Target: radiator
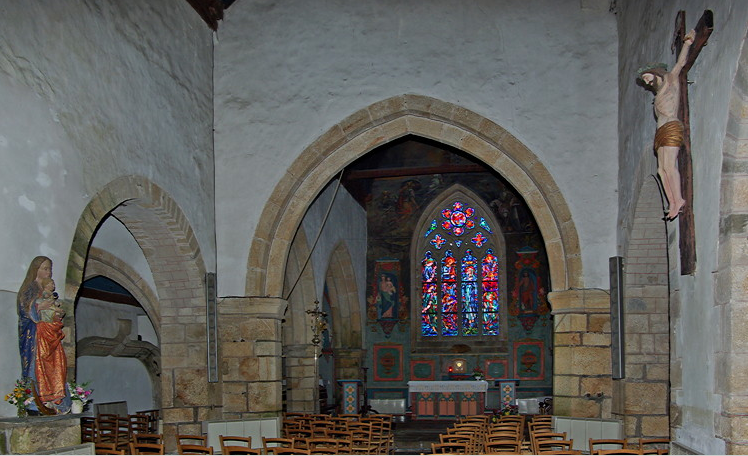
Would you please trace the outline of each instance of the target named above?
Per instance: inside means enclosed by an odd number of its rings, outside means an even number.
[[[553,416],[554,428],[554,432],[567,432],[567,439],[573,439],[573,450],[589,451],[589,439],[623,439],[623,425],[621,421],[617,420],[567,417],[559,416]]]
[[[406,399],[402,398],[400,399],[369,399],[369,404],[372,409],[379,413],[397,415],[404,415],[406,412]]]
[[[252,447],[257,448],[262,446],[262,436],[275,438],[280,436],[280,418],[264,418],[266,419],[225,420],[203,421],[202,426],[202,433],[207,434],[208,446],[213,446],[214,450],[221,448],[219,436],[224,435],[252,437]]]

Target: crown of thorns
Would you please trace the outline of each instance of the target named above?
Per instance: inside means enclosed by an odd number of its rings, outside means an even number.
[[[657,69],[667,71],[667,65],[664,63],[650,63],[638,69],[637,72],[638,77],[641,78],[642,75],[650,72]]]

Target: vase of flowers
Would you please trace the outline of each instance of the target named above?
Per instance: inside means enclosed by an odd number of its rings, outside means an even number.
[[[480,367],[476,367],[473,371],[473,376],[474,380],[483,380],[485,376],[485,374],[481,368]]]
[[[86,405],[91,399],[90,397],[94,389],[87,389],[88,382],[80,384],[77,384],[73,382],[68,382],[68,386],[72,401],[71,412],[75,414],[82,413]]]
[[[20,418],[28,415],[28,411],[27,407],[34,401],[31,388],[30,379],[20,379],[15,381],[15,385],[13,391],[5,396],[5,400],[17,408],[17,414]]]

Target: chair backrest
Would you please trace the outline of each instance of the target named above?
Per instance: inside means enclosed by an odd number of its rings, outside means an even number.
[[[310,453],[308,449],[295,448],[279,447],[270,447],[268,454],[279,455],[298,455],[296,454],[305,455],[309,455]]]
[[[164,445],[160,443],[146,443],[142,442],[138,443],[132,441],[129,445],[130,453],[134,455],[139,455],[143,454],[148,455],[155,455],[159,454],[161,455],[165,454],[164,449]]]
[[[133,434],[132,438],[134,443],[146,443],[163,444],[163,434],[144,433]]]
[[[214,454],[212,446],[199,445],[195,444],[178,444],[178,450],[179,454]]]
[[[97,428],[96,419],[92,417],[80,417],[81,437],[81,443],[91,442],[95,442],[96,438]]]
[[[590,454],[596,454],[595,452],[599,450],[616,449],[622,449],[627,448],[627,441],[623,439],[597,439],[589,438],[589,448]]]
[[[573,439],[568,440],[548,439],[544,440],[537,440],[535,443],[536,449],[535,453],[539,453],[547,451],[573,450]]]
[[[269,454],[269,449],[274,448],[281,447],[290,448],[294,447],[294,438],[269,438],[262,436],[263,448],[266,454]]]
[[[566,432],[557,433],[551,432],[537,432],[530,434],[530,438],[531,448],[533,452],[537,453],[539,450],[536,445],[537,441],[542,440],[548,440],[552,439],[559,440],[566,440],[567,436]]]
[[[432,443],[432,454],[469,454],[471,450],[471,445],[463,442],[449,442],[445,443]]]
[[[219,435],[219,439],[222,449],[226,446],[241,446],[249,448],[253,447],[252,446],[252,440],[251,436],[237,436],[229,435],[225,436],[223,435]]]
[[[251,448],[246,446],[240,445],[226,445],[222,447],[221,454],[228,455],[258,455],[263,454],[262,449],[258,448]]]
[[[628,448],[622,448],[618,449],[602,449],[597,451],[597,454],[602,455],[639,455],[643,454],[642,450],[638,449]]]
[[[670,440],[666,438],[639,438],[639,447],[643,452],[645,454],[656,454],[660,455],[669,453]]]
[[[515,439],[510,439],[506,440],[496,440],[485,443],[484,448],[484,453],[488,454],[493,453],[513,453],[520,454],[521,448],[521,443]]]

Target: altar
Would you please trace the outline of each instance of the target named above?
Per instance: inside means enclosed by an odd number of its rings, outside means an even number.
[[[455,418],[459,416],[484,414],[487,389],[488,383],[482,380],[478,381],[408,381],[408,387],[410,403],[412,407],[413,419],[444,419]]]

